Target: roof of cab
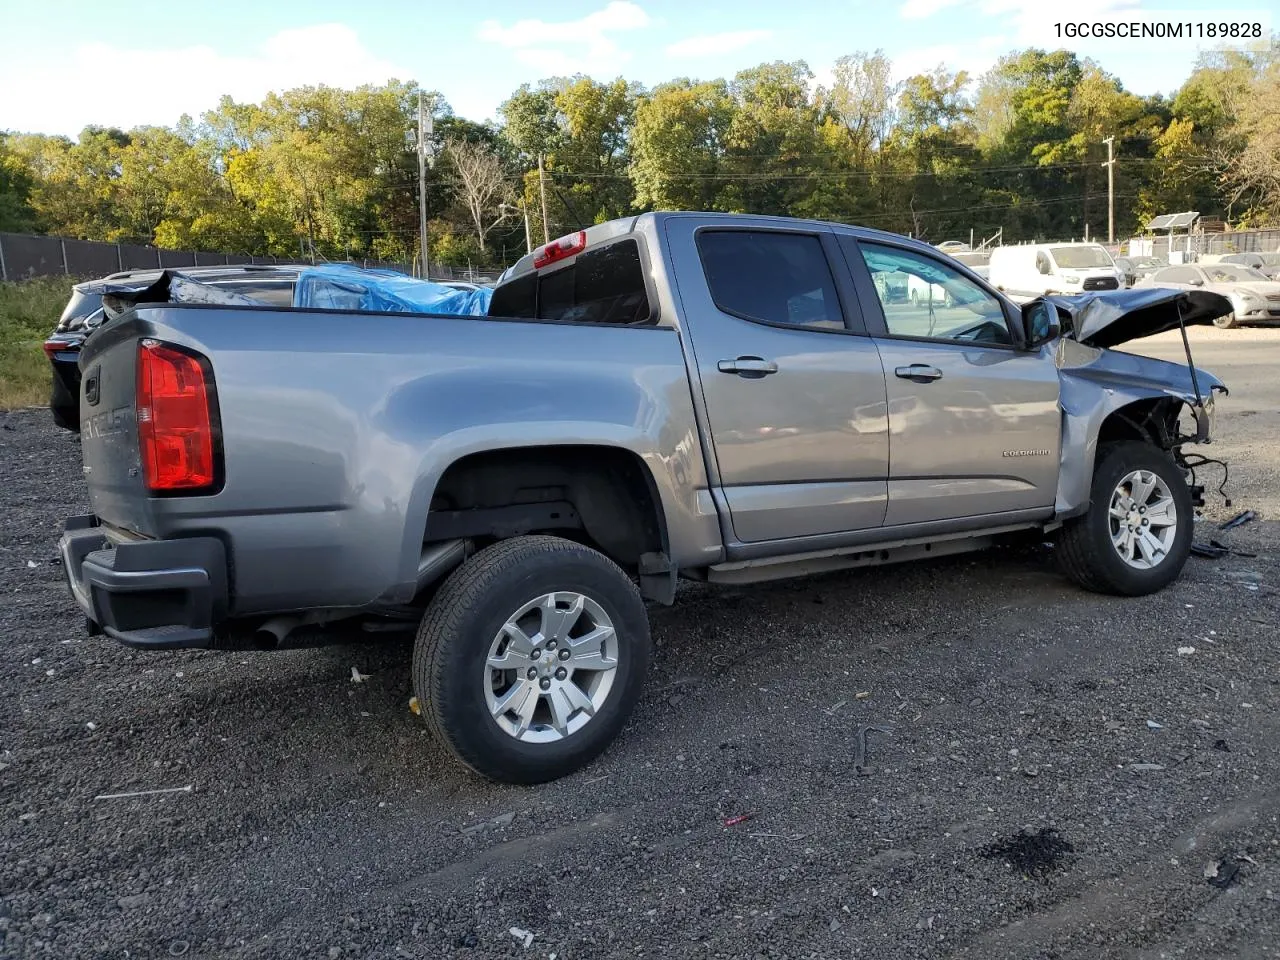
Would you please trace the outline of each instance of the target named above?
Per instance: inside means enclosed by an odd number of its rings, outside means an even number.
[[[938,249],[928,244],[899,234],[858,225],[827,221],[776,216],[750,214],[698,211],[656,211],[608,221],[585,228],[587,247],[639,230],[642,223],[653,222],[656,228],[669,219],[694,218],[713,223],[768,223],[783,226],[832,228],[864,239],[885,241],[917,248],[921,251],[936,254]],[[544,245],[540,244],[505,270],[499,278],[498,283],[504,283],[516,277],[534,272],[533,261],[537,253]],[[557,268],[571,261],[572,257],[556,262]]]

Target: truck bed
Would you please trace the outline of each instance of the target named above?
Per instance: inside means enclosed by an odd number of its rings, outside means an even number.
[[[632,451],[648,464],[661,491],[678,563],[708,563],[706,544],[720,542],[695,427],[688,375],[677,333],[671,329],[461,317],[169,304],[141,307],[88,340],[82,362],[86,386],[82,457],[93,511],[102,523],[147,538],[216,536],[225,540],[229,561],[231,615],[240,616],[302,606],[343,607],[412,596],[431,492],[447,464],[475,450],[566,442],[601,443]],[[137,344],[151,337],[211,357],[223,469],[220,489],[208,496],[150,497],[140,473],[135,397]]]

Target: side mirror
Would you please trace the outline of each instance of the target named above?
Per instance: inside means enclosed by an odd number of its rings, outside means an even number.
[[[1029,349],[1033,349],[1058,337],[1061,331],[1056,308],[1043,300],[1033,300],[1022,307],[1022,320],[1025,343]]]
[[[1199,287],[1204,285],[1204,281],[1198,278],[1194,278],[1189,281],[1191,285]]]

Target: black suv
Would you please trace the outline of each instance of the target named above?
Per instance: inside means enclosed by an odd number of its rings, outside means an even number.
[[[55,422],[63,428],[78,432],[80,428],[79,404],[81,375],[78,363],[81,345],[90,332],[103,321],[102,295],[108,291],[142,290],[156,281],[164,271],[157,269],[120,272],[100,279],[77,284],[56,328],[43,345],[53,370],[50,406]],[[292,304],[294,284],[304,265],[227,265],[178,268],[172,271],[201,282],[233,291],[272,305],[288,306]]]

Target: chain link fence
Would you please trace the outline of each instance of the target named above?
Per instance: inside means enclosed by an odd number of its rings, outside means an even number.
[[[1264,253],[1280,251],[1280,228],[1211,232],[1175,233],[1172,237],[1165,235],[1133,238],[1128,243],[1128,249],[1131,254],[1150,256],[1168,259],[1171,251],[1191,256],[1218,255],[1236,253]]]
[[[241,264],[279,264],[309,262],[304,258],[289,258],[195,251],[168,250],[128,243],[113,243],[0,232],[0,281],[15,281],[41,276],[62,275],[85,279],[100,278],[120,271]],[[431,279],[489,283],[497,279],[499,272],[431,264]],[[359,266],[387,269],[415,275],[414,263],[358,259],[349,262]]]

